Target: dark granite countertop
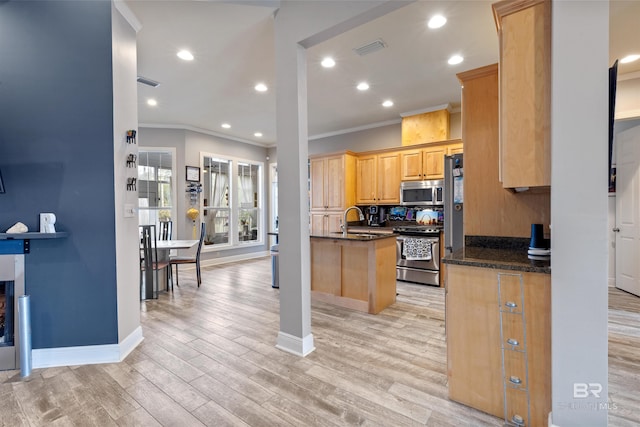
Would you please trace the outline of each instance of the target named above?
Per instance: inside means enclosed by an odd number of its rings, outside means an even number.
[[[391,238],[395,239],[397,235],[391,234],[381,234],[359,233],[348,233],[345,238],[340,231],[339,233],[328,233],[316,235],[311,235],[310,238],[318,238],[338,240],[363,241],[370,241]]]
[[[443,263],[496,269],[500,269],[550,274],[551,270],[550,260],[532,260],[528,258],[527,249],[529,244],[521,245],[504,238],[495,241],[485,245],[486,237],[481,244],[476,239],[465,237],[465,247],[447,256],[443,259]],[[478,243],[478,247],[473,245]]]

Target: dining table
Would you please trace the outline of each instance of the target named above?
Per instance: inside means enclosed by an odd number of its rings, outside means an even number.
[[[169,261],[170,253],[171,250],[182,250],[191,249],[195,247],[199,242],[199,240],[156,240],[156,248],[158,252],[158,262]]]

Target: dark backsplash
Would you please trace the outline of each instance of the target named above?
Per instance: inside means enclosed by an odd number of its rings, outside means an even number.
[[[529,238],[509,237],[489,236],[473,236],[465,235],[465,247],[476,247],[494,249],[500,249],[522,251],[526,253],[528,249],[530,240]]]

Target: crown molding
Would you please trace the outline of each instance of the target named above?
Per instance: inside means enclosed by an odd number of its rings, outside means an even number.
[[[428,113],[436,111],[444,110],[445,109],[451,113],[452,112],[452,108],[450,103],[445,103],[447,104],[443,104],[416,110],[400,113],[400,116],[403,117],[403,118],[420,114]]]

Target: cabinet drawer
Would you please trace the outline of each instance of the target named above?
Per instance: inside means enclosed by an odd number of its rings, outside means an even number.
[[[526,351],[525,335],[523,319],[521,314],[517,314],[502,312],[501,315],[502,337],[502,347],[509,350],[521,351]]]
[[[507,423],[504,425],[515,426],[530,426],[529,421],[529,414],[528,395],[527,391],[506,387],[505,416]]]
[[[506,386],[518,389],[526,389],[528,386],[527,381],[526,354],[518,351],[504,350],[503,354],[504,360],[504,379]]]
[[[521,313],[523,310],[523,292],[522,287],[523,279],[521,274],[499,273],[498,276],[498,285],[500,304],[500,310],[516,313]]]

